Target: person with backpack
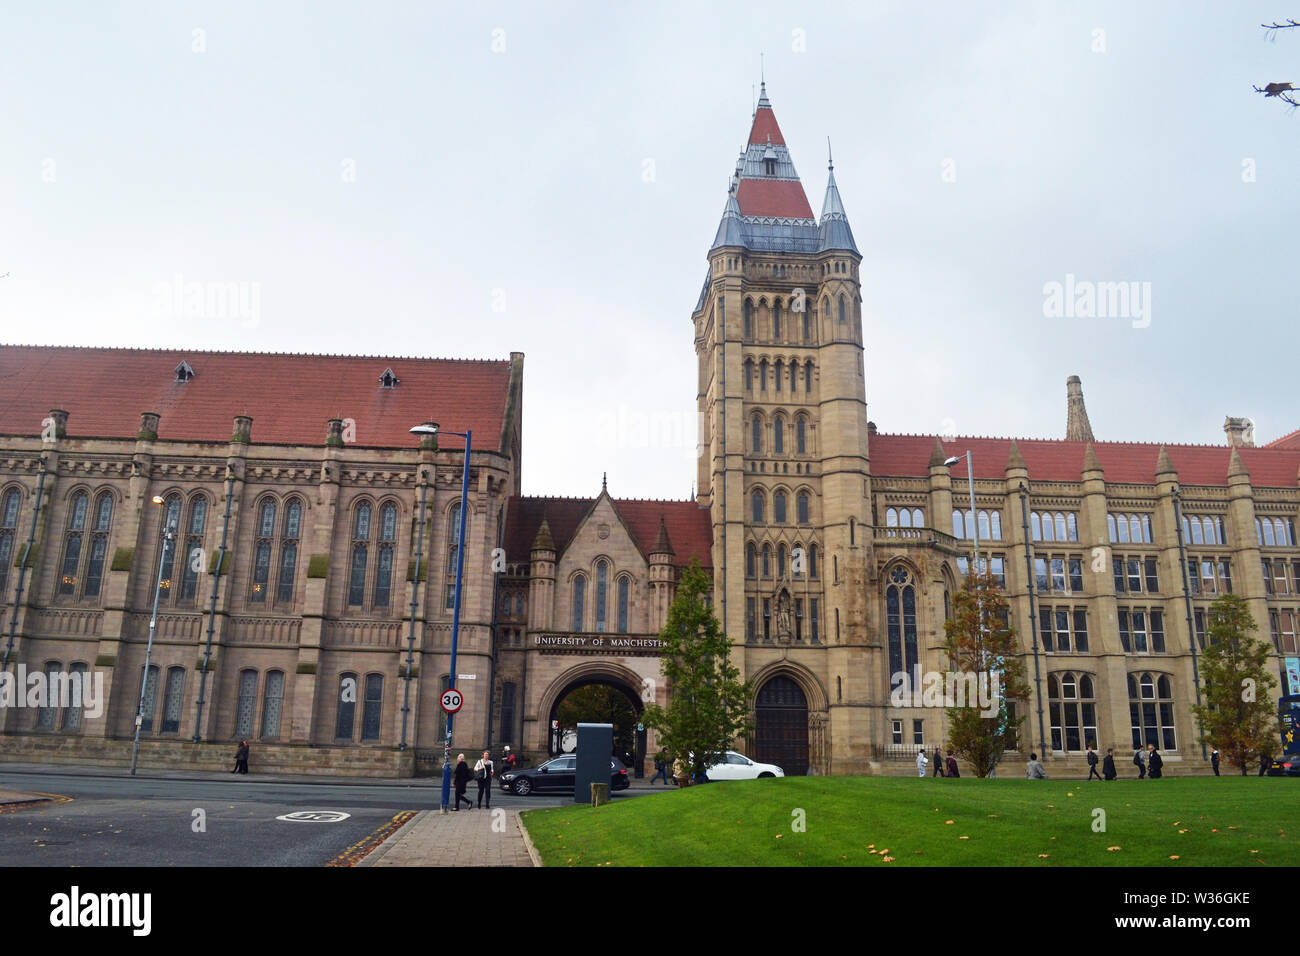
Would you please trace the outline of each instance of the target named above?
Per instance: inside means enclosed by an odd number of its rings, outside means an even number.
[[[1098,771],[1099,758],[1095,750],[1095,744],[1090,741],[1087,753],[1087,761],[1089,768],[1089,773],[1087,779],[1089,781],[1095,777],[1099,780],[1103,779],[1101,775]]]
[[[1133,764],[1139,768],[1139,779],[1144,779],[1146,776],[1146,767],[1143,750],[1140,748],[1135,751],[1133,759]]]

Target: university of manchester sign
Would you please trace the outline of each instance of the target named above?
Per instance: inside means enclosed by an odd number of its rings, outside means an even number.
[[[641,654],[659,654],[666,643],[654,637],[636,637],[625,635],[595,634],[559,634],[547,633],[532,636],[532,644],[534,648],[544,650],[572,650],[591,651],[616,655]]]

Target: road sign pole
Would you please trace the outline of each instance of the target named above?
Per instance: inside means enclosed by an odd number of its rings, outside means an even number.
[[[449,689],[454,689],[457,676],[457,654],[461,605],[467,512],[467,503],[470,457],[472,446],[472,430],[464,433],[465,441],[457,561],[449,671],[448,679]],[[440,809],[444,814],[448,809],[452,773],[451,760],[451,749],[454,715],[449,713],[447,717],[444,744],[444,762]]]

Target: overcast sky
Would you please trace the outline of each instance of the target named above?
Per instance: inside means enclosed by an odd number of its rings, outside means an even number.
[[[881,3],[587,4],[264,3],[46,3],[0,14],[0,276],[0,341],[30,343],[495,358],[525,352],[523,484],[526,494],[594,495],[605,471],[616,497],[686,498],[694,481],[696,368],[691,321],[731,170],[747,135],[763,51],[768,93],[815,213],[820,212],[831,136],[838,182],[861,253],[869,415],[884,432],[1063,437],[1066,376],[1079,374],[1098,439],[1222,443],[1224,415],[1252,416],[1261,444],[1299,426],[1295,225],[1300,221],[1300,115],[1251,91],[1251,84],[1300,79],[1300,29],[1271,36],[1259,24],[1300,15],[1300,3]],[[1047,318],[1044,286],[1075,281],[1150,283],[1149,316]],[[187,318],[158,288],[181,282],[242,283],[251,309]]]

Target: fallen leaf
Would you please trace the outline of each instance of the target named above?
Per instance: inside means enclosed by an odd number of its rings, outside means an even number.
[[[1110,846],[1112,847],[1107,847],[1107,851],[1118,851],[1122,849],[1120,846]]]
[[[964,840],[968,840],[971,838],[967,835],[963,835],[959,837],[959,839]]]
[[[1049,854],[1044,853],[1040,853],[1039,855],[1038,853],[1038,858],[1043,859],[1048,858]]]
[[[945,821],[945,825],[951,825],[955,823],[955,821],[950,819]]]
[[[775,834],[775,839],[781,839],[783,836],[783,834],[777,834],[776,836]]]
[[[1169,858],[1171,860],[1176,860],[1180,859],[1179,855],[1170,855]]]
[[[888,856],[882,856],[883,861],[888,863],[889,862],[893,862],[895,858]]]

